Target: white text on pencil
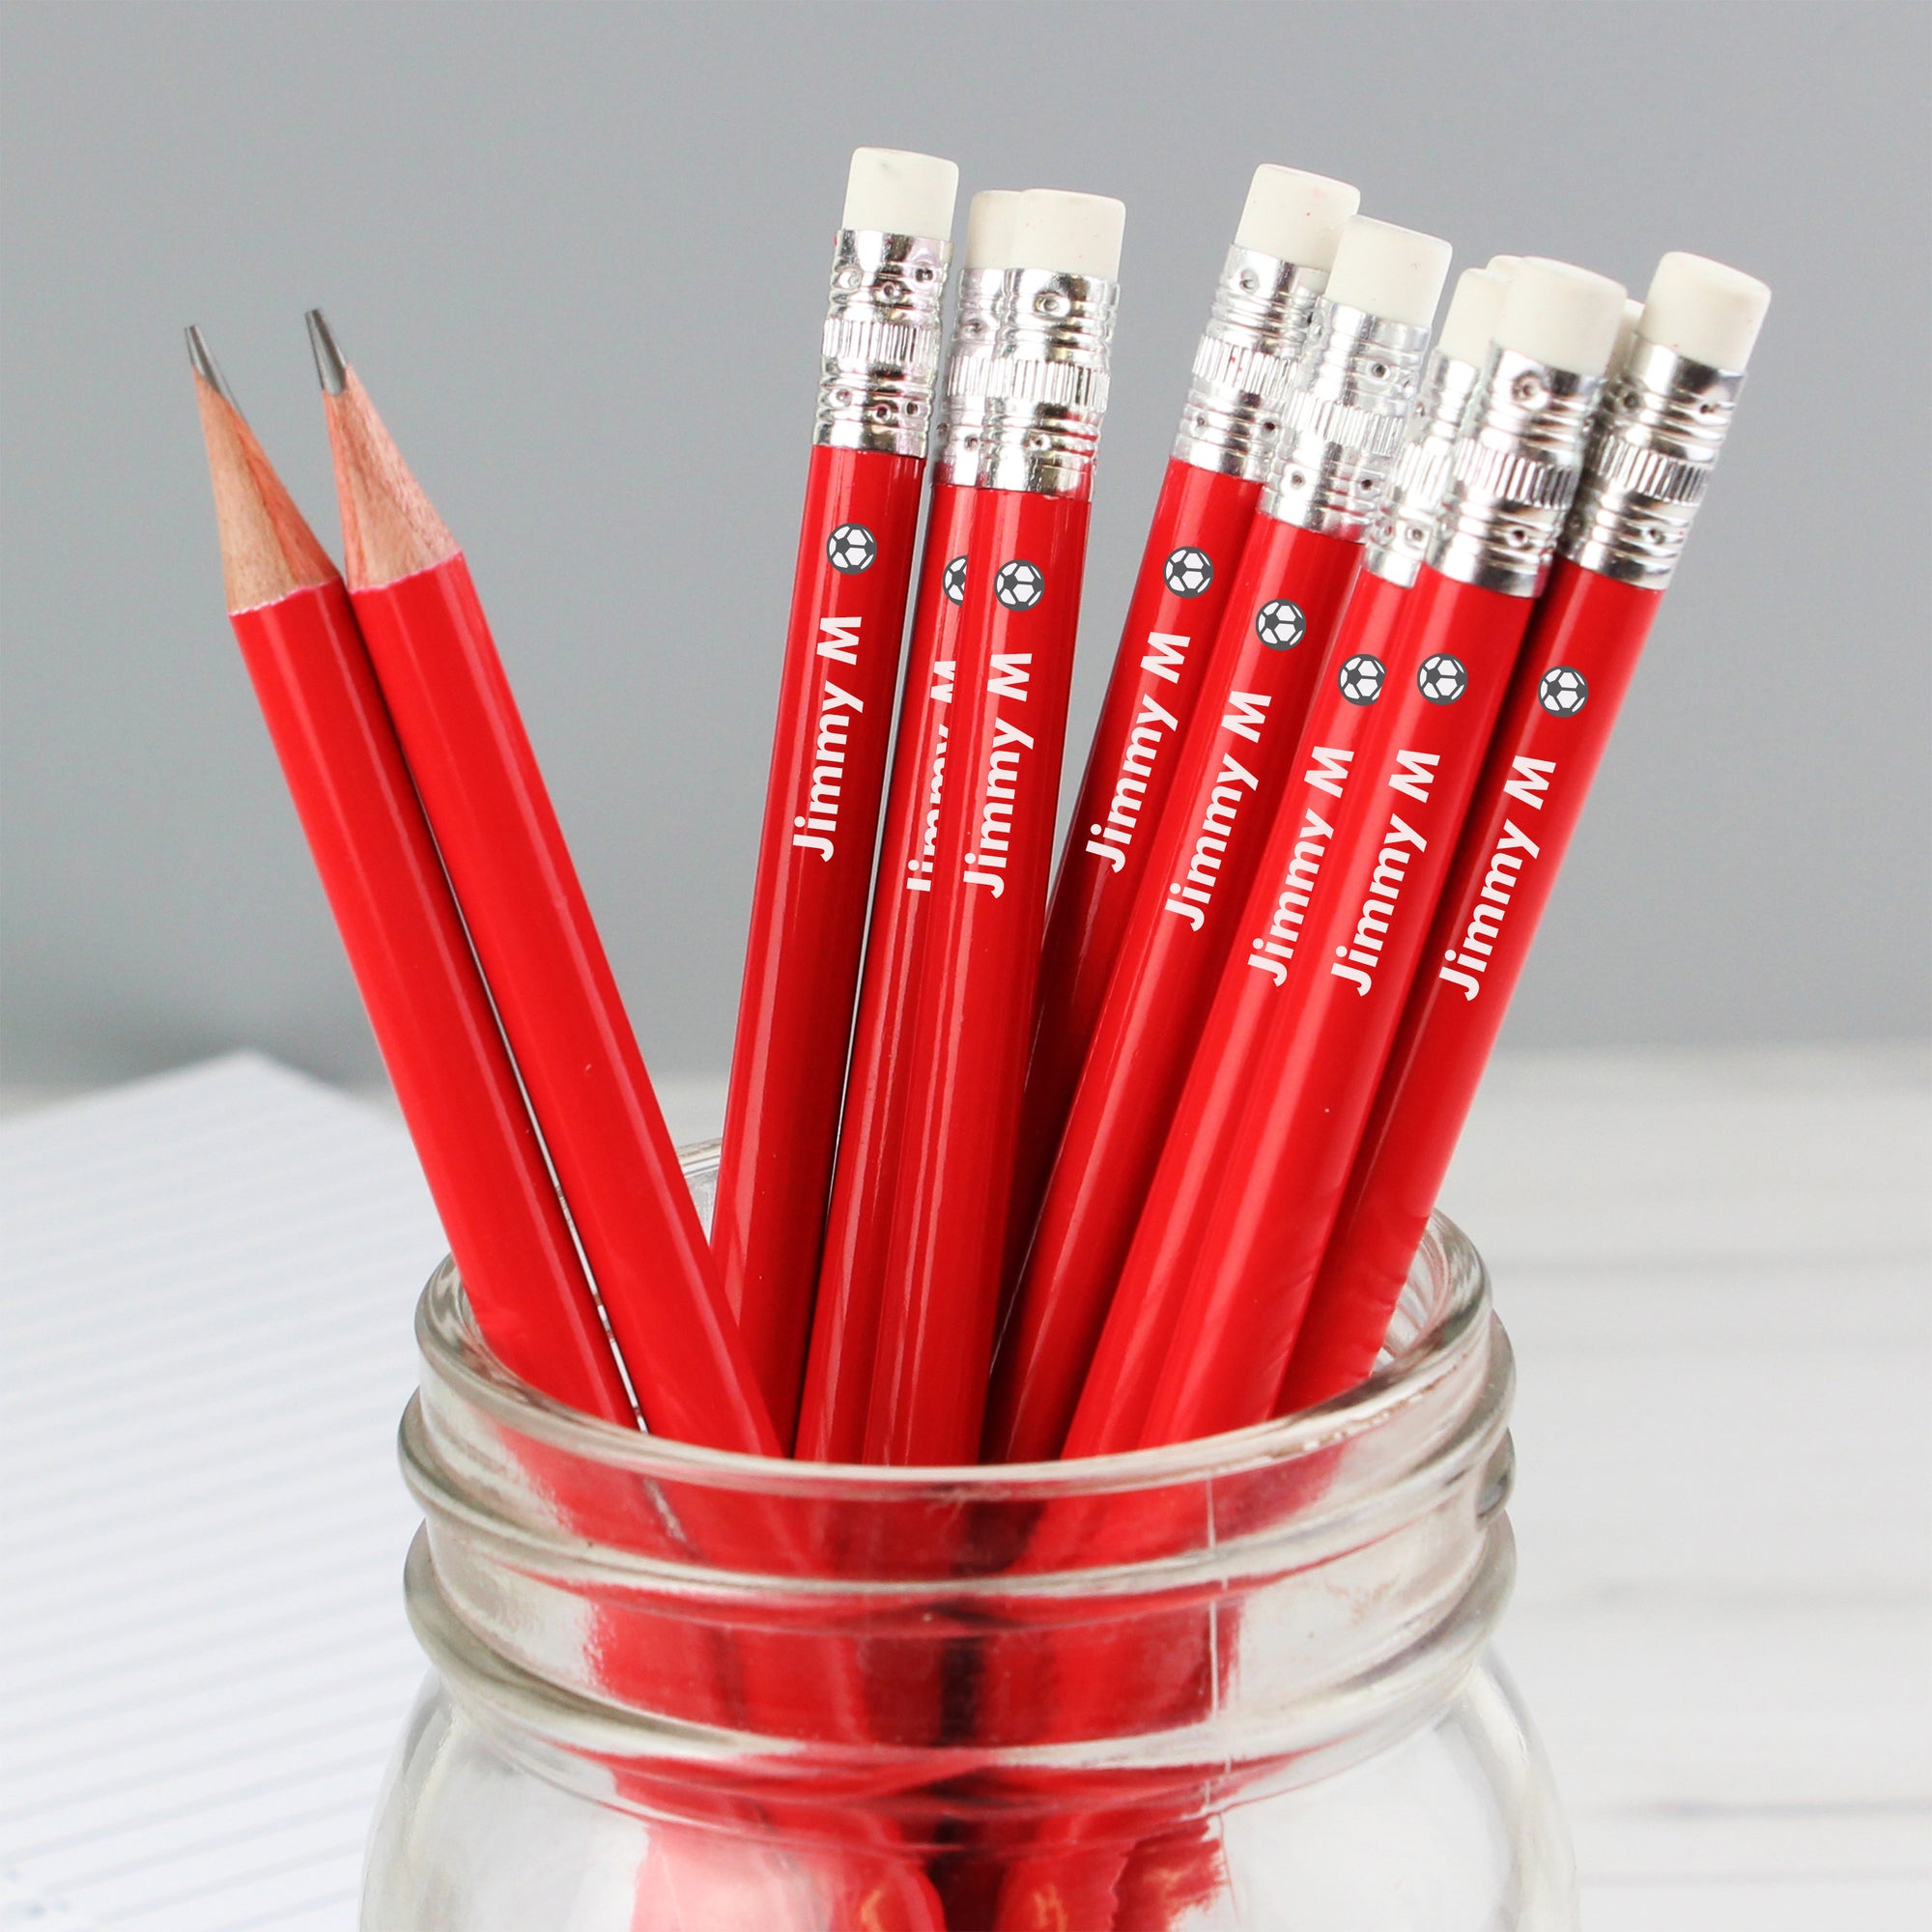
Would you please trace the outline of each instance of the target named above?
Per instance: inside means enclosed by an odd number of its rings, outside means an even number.
[[[833,859],[851,717],[839,714],[864,712],[864,701],[841,689],[827,675],[821,690],[814,745],[814,761],[810,774],[804,813],[794,817],[793,846],[817,852],[825,864]],[[861,618],[822,617],[816,656],[856,668]]]

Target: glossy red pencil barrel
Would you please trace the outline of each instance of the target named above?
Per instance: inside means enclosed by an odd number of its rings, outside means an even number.
[[[981,487],[974,509],[946,785],[939,820],[921,986],[914,1011],[905,1141],[873,1376],[865,1460],[904,1463],[976,1461],[991,1352],[1030,1016],[1040,940],[1088,525],[1086,500]]]
[[[1531,946],[1641,651],[1733,416],[1743,371],[1770,295],[1759,282],[1699,257],[1666,256],[1604,406],[1561,556],[1535,618],[1453,866],[1276,1406],[1280,1413],[1322,1401],[1354,1385],[1371,1368]]]
[[[888,1263],[867,1435],[866,1460],[901,1463],[976,1461],[999,1295],[1081,589],[1093,466],[1102,416],[1123,209],[1107,198],[1030,189],[1020,199],[995,347],[985,370],[987,403],[972,519],[945,793],[939,819],[926,951],[915,1010],[905,1119],[907,1137]]]
[[[1269,929],[1278,917],[1284,935],[1273,943],[1292,946],[1326,866],[1337,809],[1350,784],[1396,657],[1394,645],[1407,595],[1406,587],[1377,574],[1360,576],[1323,672],[1324,689],[1294,748],[1291,773],[1255,870],[1233,928],[1243,940],[1255,938],[1253,908],[1266,906]],[[1116,1253],[1115,1284],[1076,1389],[1062,1452],[1068,1456],[1109,1454],[1136,1447],[1169,1351],[1193,1342],[1179,1333],[1179,1297],[1174,1293],[1173,1264],[1126,1268],[1144,1216],[1131,1210]],[[1216,996],[1247,952],[1245,947],[1225,954],[1160,1122],[1160,1140],[1141,1178],[1144,1203],[1159,1178],[1174,1187],[1176,1148],[1182,1133],[1222,1144],[1244,1098],[1268,1010],[1258,984],[1245,1002]],[[1226,1079],[1208,1079],[1208,1067],[1229,1069]],[[1190,1178],[1197,1187],[1211,1181],[1211,1172]],[[1169,1206],[1177,1227],[1183,1217]]]
[[[1358,218],[1344,230],[1329,297],[1321,301],[1295,386],[1283,401],[1284,433],[1212,652],[1207,679],[1107,989],[1029,1248],[997,1362],[986,1452],[1004,1460],[1032,1460],[1059,1452],[1159,1152],[1163,1134],[1267,835],[1307,705],[1352,586],[1421,374],[1431,316],[1447,264],[1446,243]],[[1387,316],[1353,305],[1362,280],[1392,297],[1397,311]]]
[[[908,1057],[944,788],[959,620],[965,595],[966,551],[986,406],[984,365],[995,346],[1018,192],[993,189],[978,192],[970,203],[917,600],[893,758],[892,773],[817,1292],[795,1454],[810,1460],[857,1461],[863,1455],[874,1355],[903,1143]]]
[[[1134,898],[1175,778],[1177,757],[1208,675],[1209,651],[1233,588],[1261,491],[1258,477],[1197,468],[1177,455],[1167,467],[1054,887],[1042,955],[1019,1193],[1037,1193],[1028,1170],[1046,1168],[1080,1068]]]
[[[1537,614],[1470,808],[1377,1096],[1276,1405],[1284,1413],[1339,1393],[1369,1372],[1421,1235],[1658,603],[1658,593],[1615,583],[1560,562]]]
[[[1283,412],[1341,236],[1360,198],[1351,186],[1302,171],[1266,164],[1256,170],[1197,351],[1177,442],[1162,484],[1059,867],[1048,917],[1016,1176],[1009,1282],[1017,1270],[1178,768],[1180,750],[1209,674],[1208,663],[1283,423]]]
[[[863,1453],[872,1368],[903,1136],[908,1047],[934,871],[956,667],[957,630],[967,570],[964,549],[975,492],[942,479],[933,490],[872,905],[795,1451],[807,1460],[857,1462]]]
[[[317,318],[355,611],[474,949],[647,1425],[655,1434],[750,1453],[777,1453],[778,1443],[747,1355],[718,1286],[708,1247],[550,798],[462,554],[409,472],[355,377],[342,366]]]
[[[1252,1088],[1208,1169],[1184,1152],[1199,1102],[1191,1090],[1175,1121],[1173,1163],[1165,1162],[1126,1270],[1126,1285],[1185,1254],[1175,1330],[1186,1346],[1164,1365],[1140,1435],[1147,1443],[1185,1439],[1266,1417],[1408,983],[1530,610],[1530,602],[1425,572],[1404,605],[1382,692],[1346,789],[1320,834],[1291,799],[1248,911],[1249,950],[1233,959],[1204,1048],[1222,1077]],[[1299,845],[1319,846],[1321,868],[1303,908],[1292,873]],[[1252,1060],[1224,1058],[1247,1039],[1256,1042]]]
[[[1523,264],[1509,285],[1492,350],[1457,443],[1454,474],[1426,566],[1405,601],[1382,683],[1348,785],[1327,824],[1319,874],[1305,893],[1288,876],[1301,829],[1285,814],[1250,908],[1248,953],[1232,960],[1126,1266],[1126,1285],[1139,1293],[1153,1280],[1185,1345],[1169,1354],[1139,1433],[1145,1443],[1171,1441],[1261,1420],[1269,1413],[1470,794],[1571,493],[1624,298],[1616,284],[1559,264]],[[1218,1051],[1229,1032],[1257,1043],[1238,1063]],[[1226,1122],[1212,1135],[1197,1131],[1204,1108]],[[1328,705],[1348,700],[1346,665]],[[1215,1090],[1239,1089],[1232,1106]]]
[[[860,150],[834,262],[815,434],[810,464],[728,1093],[712,1240],[720,1276],[781,1442],[790,1446],[800,1399],[851,1033],[931,421],[955,170],[931,158]],[[853,225],[857,220],[912,218],[916,208],[934,219],[930,232],[902,233]],[[884,170],[891,179],[882,209],[869,206],[868,175]],[[900,179],[911,165],[920,192],[908,194]]]
[[[924,464],[908,457],[823,446],[812,449],[786,658],[739,1008],[713,1236],[720,1273],[782,1440],[791,1435],[820,1247],[878,825]]]
[[[1255,521],[1177,781],[1099,1014],[1035,1225],[996,1369],[985,1448],[993,1460],[1031,1461],[1058,1455],[1178,1094],[1264,848],[1308,702],[1360,566],[1360,538],[1321,534],[1265,516]]]
[[[231,614],[231,621],[401,1109],[480,1329],[505,1366],[556,1401],[629,1428],[635,1417],[343,586],[231,404],[198,382],[224,517],[224,551],[254,538],[255,562],[305,582]]]

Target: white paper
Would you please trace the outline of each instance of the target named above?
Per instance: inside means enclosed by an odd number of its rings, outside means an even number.
[[[369,1107],[253,1056],[236,1056],[0,1123],[0,1928],[58,1932],[345,1932],[354,1925],[363,1843],[383,1771],[423,1667],[403,1615],[400,1565],[416,1519],[393,1462],[394,1427],[414,1381],[411,1309],[444,1242],[402,1127]]]

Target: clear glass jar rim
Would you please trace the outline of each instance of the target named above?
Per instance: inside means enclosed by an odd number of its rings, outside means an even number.
[[[426,1368],[462,1399],[521,1435],[612,1471],[719,1489],[812,1499],[929,1492],[958,1499],[1018,1500],[1167,1488],[1179,1482],[1236,1474],[1322,1453],[1408,1407],[1460,1367],[1485,1341],[1492,1298],[1486,1270],[1472,1243],[1453,1222],[1434,1214],[1408,1279],[1395,1326],[1408,1319],[1410,1331],[1367,1379],[1342,1396],[1294,1416],[1188,1442],[1103,1457],[1028,1463],[891,1466],[755,1457],[630,1431],[559,1404],[504,1369],[482,1340],[450,1258],[434,1270],[418,1301],[414,1329]],[[680,1151],[686,1176],[701,1179],[716,1161],[716,1142]]]

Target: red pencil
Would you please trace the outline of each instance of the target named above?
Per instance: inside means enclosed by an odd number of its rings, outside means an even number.
[[[1015,1269],[1037,1207],[1176,768],[1178,749],[1207,679],[1209,649],[1226,609],[1281,426],[1282,412],[1342,231],[1360,202],[1354,187],[1294,169],[1264,164],[1256,171],[1199,346],[1178,440],[1164,477],[1051,895],[1014,1188]]]
[[[659,1435],[749,1453],[777,1453],[778,1441],[727,1307],[640,1055],[461,551],[408,469],[319,314],[310,316],[335,463],[351,598],[408,764],[647,1425]]]
[[[235,406],[195,329],[187,332],[214,491],[230,618],[389,1074],[480,1329],[501,1362],[556,1401],[631,1428],[636,1420],[339,576],[298,511]]]
[[[1370,1372],[1634,672],[1730,423],[1769,291],[1752,278],[1692,255],[1668,254],[1661,262],[1629,354],[1617,361],[1549,587],[1537,611],[1435,921],[1276,1406],[1284,1413],[1338,1395]]]
[[[343,586],[229,400],[197,337],[191,336],[215,491],[232,620],[480,1330],[502,1365],[555,1400],[631,1429],[637,1422]],[[831,1837],[811,1881],[854,1917],[925,1932],[939,1924],[937,1906],[916,1869],[864,1845],[846,1854]],[[673,1631],[662,1636],[656,1666],[712,1721],[745,1721],[738,1671],[762,1710],[777,1707],[769,1664],[751,1638],[733,1658]],[[697,1841],[672,1833],[677,1882],[688,1893]],[[617,1684],[637,1665],[620,1648],[599,1652]],[[656,1865],[639,1875],[639,1911],[668,1875]]]
[[[1018,193],[988,189],[972,200],[942,425],[880,852],[795,1451],[804,1460],[857,1462],[862,1454],[903,1132],[905,1060],[932,879],[955,669],[954,658],[984,405],[984,362],[991,352]]]
[[[1464,408],[1481,375],[1506,282],[1491,270],[1469,270],[1460,277],[1389,483],[1386,501],[1365,547],[1364,565],[1323,670],[1339,683],[1345,667],[1355,667],[1348,684],[1355,701],[1328,706],[1324,719],[1302,735],[1290,763],[1288,796],[1280,810],[1294,812],[1300,830],[1289,862],[1293,894],[1279,908],[1284,924],[1293,925],[1323,862],[1327,814],[1342,795],[1381,689],[1405,597],[1419,573],[1449,475],[1450,455]],[[1147,1412],[1171,1337],[1172,1308],[1155,1300],[1152,1282],[1143,1281],[1114,1307],[1065,1400],[1079,1410],[1063,1446],[1065,1454],[1093,1454],[1132,1446],[1137,1420]],[[1187,1041],[1187,1059],[1174,1077],[1170,1113],[1199,1039]],[[1116,1269],[1132,1236],[1132,1219],[1118,1239]],[[1239,1090],[1230,1086],[1220,1095],[1232,1105]]]
[[[1146,1443],[1179,1440],[1262,1419],[1269,1413],[1486,744],[1581,464],[1583,443],[1621,313],[1623,291],[1604,278],[1554,263],[1525,262],[1512,276],[1490,356],[1456,446],[1455,470],[1425,569],[1406,598],[1342,797],[1314,804],[1289,793],[1242,926],[1250,951],[1230,960],[1122,1276],[1122,1306],[1153,1296],[1175,1340],[1144,1416],[1112,1418]],[[1310,742],[1351,698],[1350,665],[1309,719]],[[1103,1393],[1091,1385],[1081,1398],[1089,1428]],[[1311,881],[1299,845],[1321,854]]]
[[[794,1434],[835,1151],[930,426],[957,168],[925,155],[864,147],[855,151],[833,267],[819,394],[730,1078],[712,1237],[720,1274],[781,1442]]]
[[[996,1369],[985,1452],[998,1460],[1034,1460],[1058,1454],[1204,1017],[1284,785],[1303,717],[1347,602],[1418,384],[1449,248],[1437,240],[1357,216],[1347,225],[1297,387],[1285,401],[1285,432],[1209,663],[1201,705],[1180,750],[1178,775],[1122,945],[1038,1218]]]
[[[1104,197],[1028,190],[1015,219],[1011,271],[992,364],[967,568],[947,783],[939,820],[926,948],[910,1051],[907,1137],[887,1270],[866,1446],[868,1462],[970,1463],[977,1455],[1004,1250],[1006,1217],[1036,980],[1086,540],[1093,460],[1103,411],[1123,208]]]

